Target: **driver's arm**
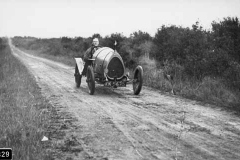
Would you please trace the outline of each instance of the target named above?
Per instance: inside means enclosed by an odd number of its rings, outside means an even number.
[[[83,60],[86,62],[90,57],[91,59],[91,48],[87,49],[87,50],[84,54]]]

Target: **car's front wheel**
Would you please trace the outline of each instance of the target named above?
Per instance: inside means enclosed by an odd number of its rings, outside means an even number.
[[[92,95],[94,94],[95,90],[95,79],[94,75],[93,68],[92,66],[88,66],[87,71],[87,82],[89,90],[89,94]]]
[[[75,75],[74,73],[75,79],[76,87],[79,88],[81,84],[82,75],[79,74],[81,73],[79,73],[77,65],[76,64],[75,71]]]
[[[133,87],[134,94],[137,95],[141,92],[143,81],[143,70],[141,66],[137,66],[134,72]]]

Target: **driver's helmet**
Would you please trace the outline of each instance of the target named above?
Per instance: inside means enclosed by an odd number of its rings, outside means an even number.
[[[92,43],[94,47],[95,46],[98,46],[99,45],[99,41],[98,38],[94,38]]]

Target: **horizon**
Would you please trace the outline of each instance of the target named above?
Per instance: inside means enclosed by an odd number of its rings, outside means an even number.
[[[0,0],[0,18],[3,22],[0,28],[0,36],[14,37],[15,36],[26,36],[40,38],[79,37],[91,37],[94,33],[98,33],[103,37],[108,36],[114,33],[120,33],[127,37],[129,37],[131,33],[139,31],[146,32],[150,34],[153,37],[159,28],[164,25],[169,26],[174,25],[179,27],[190,28],[198,21],[200,26],[202,26],[204,30],[211,30],[211,23],[214,21],[218,22],[228,17],[240,17],[240,1],[236,0],[227,1],[225,0],[215,0],[209,1],[205,0],[201,1],[191,0],[133,0],[129,1],[125,0],[119,1],[104,0],[100,1],[94,0],[86,1],[88,0],[49,0],[51,1],[43,0]]]

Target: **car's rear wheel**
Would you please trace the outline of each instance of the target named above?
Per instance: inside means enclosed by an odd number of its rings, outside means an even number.
[[[88,66],[87,71],[87,82],[89,90],[89,94],[92,95],[94,94],[95,90],[95,79],[93,70],[92,66]]]
[[[141,92],[143,81],[143,70],[141,66],[137,66],[134,72],[133,87],[134,94],[137,95]]]

